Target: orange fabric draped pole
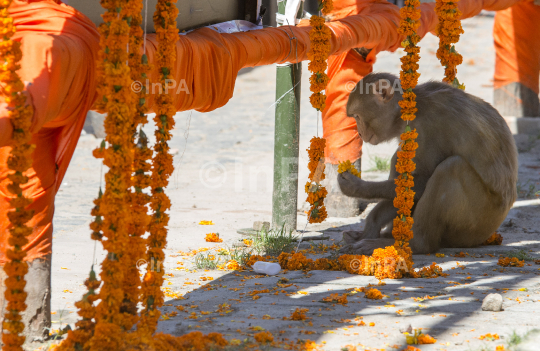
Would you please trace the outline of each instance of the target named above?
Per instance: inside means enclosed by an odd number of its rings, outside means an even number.
[[[175,108],[179,111],[194,109],[203,113],[224,106],[232,96],[238,71],[242,68],[285,62],[297,62],[306,60],[310,44],[309,35],[309,21],[303,20],[298,27],[285,26],[278,28],[268,28],[248,32],[228,34],[217,34],[213,29],[203,28],[186,35],[182,35],[177,45],[177,58],[175,80],[177,84],[175,88],[178,92],[174,97]],[[331,41],[331,55],[346,53],[352,48],[359,46],[380,46],[381,50],[396,49],[401,40],[395,29],[395,21],[399,20],[399,15],[395,6],[384,0],[378,0],[365,7],[361,15],[328,24],[333,33]],[[149,35],[147,45],[149,61],[154,61],[157,44],[154,35]],[[156,81],[157,72],[153,72],[150,81]],[[150,110],[152,110],[154,100],[151,96],[149,103]],[[157,87],[153,93],[158,93]]]
[[[495,15],[495,21],[493,30],[496,56],[495,64],[494,87],[499,88],[514,82],[519,82],[529,88],[537,94],[539,93],[540,51],[540,6],[534,4],[528,1],[524,1],[519,3],[512,7],[499,12]]]
[[[31,143],[36,145],[32,167],[28,172],[29,182],[23,186],[24,195],[34,200],[30,207],[35,210],[35,215],[27,225],[35,230],[29,238],[27,261],[51,253],[52,229],[52,222],[54,210],[54,199],[75,149],[87,113],[94,101],[96,81],[94,66],[97,55],[99,37],[93,23],[70,7],[59,5],[52,0],[30,3],[15,0],[10,10],[17,27],[17,32],[13,39],[21,41],[23,55],[19,72],[23,81],[31,83],[27,89],[34,107],[35,112],[32,127],[33,137]],[[0,106],[0,184],[0,264],[4,264],[7,245],[4,238],[9,222],[6,215],[9,207],[7,200],[7,171],[6,163],[10,148],[4,146],[8,144],[11,136],[11,123],[5,120],[5,107]]]
[[[354,162],[361,157],[362,140],[357,131],[357,127],[354,118],[346,116],[346,107],[350,92],[363,77],[372,72],[375,59],[374,54],[365,59],[360,54],[353,50],[340,55],[330,57],[328,61],[329,68],[328,75],[330,79],[326,89],[327,99],[327,106],[322,113],[323,136],[327,141],[325,151],[325,162],[335,164],[348,160]]]
[[[96,96],[95,62],[97,58],[99,36],[94,24],[78,11],[55,0],[15,0],[9,10],[15,21],[17,32],[15,39],[22,42],[23,57],[19,73],[24,81],[31,83],[28,88],[29,99],[34,105],[35,112],[32,130],[35,134],[32,141],[36,146],[33,166],[29,172],[30,182],[24,186],[25,195],[35,201],[30,207],[35,210],[35,216],[29,224],[34,230],[27,247],[29,260],[43,256],[51,252],[54,199],[70,161],[82,129],[87,111],[91,108]],[[193,109],[203,112],[210,111],[225,105],[232,96],[238,71],[242,68],[285,62],[295,62],[306,60],[310,42],[308,21],[304,21],[297,27],[268,28],[244,33],[218,34],[207,27],[181,36],[177,44],[177,58],[174,79],[178,93],[174,93],[174,104],[177,111]],[[333,33],[331,41],[331,55],[343,55],[331,59],[332,65],[341,68],[355,67],[355,80],[369,70],[369,66],[356,67],[355,57],[349,54],[349,50],[356,47],[374,48],[373,55],[382,50],[395,50],[402,40],[396,30],[399,19],[397,7],[383,0],[374,0],[369,3],[350,1],[358,14],[328,24]],[[0,233],[5,233],[9,224],[7,218],[6,163],[12,131],[10,122],[6,120],[5,105],[0,101],[0,202]],[[460,0],[459,5],[465,16],[472,16],[482,9],[501,9],[511,6],[516,0]],[[432,4],[422,4],[422,24],[418,32],[422,36],[436,27],[437,19]],[[147,45],[149,60],[154,63],[157,43],[154,35],[149,35]],[[3,235],[0,241],[0,265],[4,262],[6,246]],[[336,70],[337,83],[349,79]],[[157,82],[157,70],[155,66],[149,82]],[[155,100],[151,97],[149,103],[151,108]]]

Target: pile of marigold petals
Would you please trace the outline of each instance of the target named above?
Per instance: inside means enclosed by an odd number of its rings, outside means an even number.
[[[494,233],[481,245],[501,245],[503,241],[503,237],[499,234],[498,233]]]
[[[497,264],[500,266],[506,267],[510,266],[515,267],[523,267],[524,265],[524,260],[519,260],[519,259],[515,257],[509,258],[511,257],[500,257]]]
[[[405,273],[405,262],[403,258],[399,256],[395,247],[391,246],[384,249],[376,249],[373,256],[357,255],[342,255],[336,259],[324,258],[319,258],[315,260],[307,258],[302,252],[292,253],[288,253],[282,252],[277,259],[282,269],[308,271],[315,270],[346,271],[351,274],[374,276],[379,279],[383,279],[387,278],[394,279],[405,277],[420,278],[434,278],[440,276],[445,276],[441,268],[434,263],[430,267],[425,267],[419,270],[411,270]],[[251,266],[258,261],[270,261],[270,257],[258,256],[254,255],[247,261],[247,265]]]

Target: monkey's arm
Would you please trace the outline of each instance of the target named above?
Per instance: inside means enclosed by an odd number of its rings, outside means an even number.
[[[348,171],[338,175],[338,182],[342,192],[346,195],[352,197],[356,197],[366,199],[385,199],[392,200],[395,196],[395,184],[393,179],[379,182],[371,182],[365,181],[353,175]]]
[[[356,197],[366,199],[385,199],[390,200],[394,199],[396,195],[395,190],[394,171],[390,175],[390,179],[378,182],[365,181],[353,175],[349,171],[338,175],[338,182],[341,189],[344,194],[351,197]],[[414,174],[415,185],[413,189],[415,192],[415,202],[416,204],[424,192],[429,177],[422,174]]]

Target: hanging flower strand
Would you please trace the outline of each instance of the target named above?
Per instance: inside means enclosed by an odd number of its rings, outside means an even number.
[[[416,166],[413,160],[418,145],[415,141],[418,135],[408,124],[415,119],[417,110],[416,105],[416,96],[413,91],[417,84],[420,75],[417,71],[419,67],[418,63],[420,49],[417,45],[420,39],[416,31],[420,24],[421,13],[418,7],[420,4],[420,0],[406,0],[404,6],[400,11],[401,21],[397,32],[407,38],[401,43],[407,54],[400,59],[402,63],[400,76],[403,93],[403,100],[399,101],[403,120],[407,121],[406,131],[401,135],[401,150],[397,152],[398,159],[396,165],[396,170],[400,174],[395,181],[396,187],[396,197],[393,204],[398,210],[398,216],[394,219],[392,233],[396,241],[394,245],[399,255],[407,261],[407,270],[412,271],[412,253],[408,243],[413,237],[411,210],[413,206],[415,193],[412,189],[414,185],[414,180],[412,174]]]
[[[122,310],[132,315],[130,328],[138,322],[137,305],[140,301],[141,289],[141,281],[137,262],[146,256],[146,243],[143,237],[147,230],[150,219],[147,208],[151,197],[142,190],[150,186],[150,177],[147,173],[152,169],[149,161],[152,156],[152,150],[147,146],[148,140],[141,127],[148,122],[146,115],[147,109],[146,102],[147,92],[144,83],[148,77],[147,74],[150,70],[147,57],[142,51],[143,47],[143,30],[141,26],[143,21],[142,13],[143,7],[142,0],[130,1],[131,16],[127,19],[130,26],[128,62],[132,81],[141,83],[142,90],[137,93],[132,90],[132,127],[130,131],[130,140],[133,150],[133,164],[129,171],[125,173],[126,181],[129,185],[127,199],[130,215],[130,219],[128,227],[129,241],[129,249],[125,254],[125,261],[126,269],[124,279],[124,300],[122,306]]]
[[[25,224],[33,217],[33,211],[25,208],[33,202],[24,196],[20,186],[27,183],[28,179],[23,173],[32,166],[32,154],[35,146],[29,144],[32,136],[30,130],[33,114],[32,106],[28,104],[24,89],[24,85],[17,73],[22,55],[19,42],[11,39],[16,31],[13,21],[7,10],[12,0],[0,1],[0,31],[2,35],[0,50],[0,56],[2,60],[0,67],[0,82],[2,86],[2,95],[8,106],[8,115],[13,127],[13,136],[10,144],[11,149],[7,164],[9,170],[14,171],[7,176],[11,183],[7,187],[9,193],[14,196],[10,200],[11,210],[7,215],[10,222],[9,235],[7,241],[10,247],[6,253],[7,261],[3,268],[7,276],[5,283],[5,298],[7,302],[5,309],[2,338],[4,351],[21,351],[26,338],[22,334],[25,328],[21,314],[27,307],[25,303],[27,294],[24,290],[26,283],[24,277],[28,270],[27,263],[23,261],[27,254],[23,248],[28,242],[27,236],[31,234],[33,230]]]
[[[326,103],[326,96],[323,92],[328,84],[329,78],[325,72],[327,68],[327,61],[331,47],[330,48],[331,30],[326,26],[324,17],[313,15],[310,19],[310,24],[312,28],[309,33],[310,39],[310,49],[308,52],[308,57],[310,61],[308,68],[312,73],[310,80],[310,89],[313,93],[310,97],[310,101],[313,107],[318,111],[324,110]],[[308,150],[309,158],[308,168],[310,169],[309,180],[306,184],[305,190],[308,195],[306,201],[310,204],[310,208],[308,218],[309,223],[319,223],[323,221],[327,218],[327,213],[324,204],[324,199],[327,194],[327,190],[319,183],[325,178],[324,171],[325,167],[324,158],[324,149],[327,141],[323,138],[313,137],[310,142],[310,146]],[[332,11],[333,7],[333,0],[324,0],[319,2],[319,9],[325,15]]]
[[[313,94],[310,97],[310,101],[313,107],[320,111],[324,110],[326,103],[326,96],[323,92],[328,84],[329,78],[325,72],[327,68],[327,61],[331,48],[330,44],[331,36],[331,30],[325,24],[325,19],[320,16],[313,15],[310,19],[310,24],[312,28],[309,33],[310,41],[310,49],[307,54],[310,61],[308,68],[312,73],[310,80],[310,89]],[[333,0],[319,1],[319,8],[326,16],[333,8]]]
[[[439,37],[439,47],[437,51],[437,57],[445,68],[445,77],[443,80],[457,88],[465,90],[465,84],[460,84],[457,78],[457,65],[462,64],[462,56],[456,50],[454,44],[459,41],[460,35],[464,33],[461,24],[460,18],[462,14],[457,5],[458,0],[436,0],[436,5],[435,10],[438,16],[439,22],[436,28],[436,32]]]
[[[134,320],[133,314],[125,308],[124,280],[129,262],[127,251],[129,247],[128,226],[130,222],[130,212],[127,200],[130,185],[129,178],[133,161],[132,129],[133,119],[133,94],[130,88],[131,84],[130,70],[127,64],[130,27],[128,23],[132,18],[136,0],[101,1],[106,11],[103,15],[104,23],[99,27],[101,48],[99,52],[98,68],[100,79],[98,83],[98,106],[108,113],[105,120],[106,142],[93,153],[99,157],[103,157],[103,164],[110,169],[105,176],[106,187],[99,205],[99,210],[93,213],[100,215],[102,223],[94,229],[96,238],[102,235],[102,246],[108,253],[101,266],[101,277],[102,285],[98,296],[100,301],[96,308],[94,335],[87,343],[90,350],[118,350],[124,341],[124,333],[132,327]]]
[[[88,342],[93,336],[95,328],[95,320],[96,310],[94,303],[99,297],[96,291],[101,283],[97,278],[96,274],[92,265],[89,277],[84,283],[87,288],[87,293],[83,295],[82,299],[74,304],[78,309],[78,315],[82,318],[75,323],[75,330],[69,330],[66,340],[59,345],[55,350],[59,351],[78,350],[88,350]]]
[[[310,142],[310,148],[308,149],[309,161],[308,166],[310,173],[308,177],[309,179],[305,186],[305,190],[308,195],[306,200],[310,205],[309,216],[308,214],[309,223],[322,223],[327,217],[327,213],[324,204],[324,199],[327,195],[327,190],[319,183],[326,178],[324,172],[325,167],[324,158],[324,149],[327,141],[323,138],[313,137]]]
[[[142,285],[142,301],[144,309],[138,327],[145,336],[153,335],[156,330],[160,312],[158,308],[164,304],[164,297],[161,287],[163,280],[164,271],[161,265],[165,258],[163,250],[166,244],[167,228],[169,216],[166,212],[171,206],[170,200],[163,190],[168,184],[168,179],[174,169],[172,156],[169,152],[168,142],[171,138],[170,130],[172,130],[175,122],[173,118],[176,112],[172,102],[172,95],[166,92],[156,97],[156,116],[154,120],[156,124],[156,143],[154,149],[155,155],[153,160],[152,177],[152,197],[150,206],[153,211],[153,215],[149,228],[150,235],[147,242],[147,255],[148,269]],[[176,62],[176,43],[178,39],[178,32],[176,20],[178,13],[175,0],[158,0],[154,17],[154,23],[158,43],[157,62],[160,74],[160,83],[166,87],[166,80],[173,76],[172,70]]]

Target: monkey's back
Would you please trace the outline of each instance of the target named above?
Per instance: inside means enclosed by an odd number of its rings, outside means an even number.
[[[441,82],[430,82],[417,86],[415,92],[419,96],[417,105],[418,109],[417,118],[412,124],[419,132],[419,152],[423,153],[431,162],[440,162],[450,156],[459,155],[473,167],[489,189],[500,196],[504,207],[511,207],[517,196],[516,186],[518,173],[517,148],[510,130],[503,117],[489,104],[481,99]],[[430,152],[439,157],[428,157]]]

